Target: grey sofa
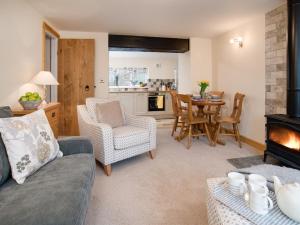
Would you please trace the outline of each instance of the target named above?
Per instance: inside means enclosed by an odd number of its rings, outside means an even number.
[[[5,178],[5,172],[10,170],[4,146],[0,137],[0,183],[0,220],[0,225],[80,225],[84,224],[92,186],[94,181],[95,163],[92,146],[89,140],[77,137],[78,138],[67,138],[59,140],[60,148],[64,155],[62,158],[55,159],[27,178],[24,184],[19,185],[9,176]],[[0,117],[7,117],[10,112],[6,107],[0,109]]]

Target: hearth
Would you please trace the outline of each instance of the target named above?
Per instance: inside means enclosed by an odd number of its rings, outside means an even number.
[[[288,0],[288,57],[287,66],[288,70],[287,83],[287,114],[266,115],[266,148],[264,156],[264,162],[268,154],[284,163],[296,168],[300,169],[300,0]]]
[[[277,159],[286,164],[295,168],[300,169],[300,118],[292,118],[287,115],[279,114],[274,115],[267,115],[266,117],[267,121],[266,126],[266,146],[267,146],[264,157],[264,161],[266,161],[267,154]]]

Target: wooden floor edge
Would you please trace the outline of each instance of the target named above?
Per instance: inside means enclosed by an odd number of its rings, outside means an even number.
[[[249,138],[242,135],[241,136],[241,141],[249,145],[262,152],[265,151],[266,147],[265,144],[263,144],[254,140]]]

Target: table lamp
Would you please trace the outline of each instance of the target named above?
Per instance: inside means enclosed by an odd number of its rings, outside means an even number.
[[[44,100],[45,102],[47,95],[46,97],[47,91],[47,85],[59,85],[59,84],[51,72],[47,71],[41,71],[32,79],[32,83],[39,85],[43,85],[44,89]],[[50,99],[51,101],[51,97],[50,95]]]

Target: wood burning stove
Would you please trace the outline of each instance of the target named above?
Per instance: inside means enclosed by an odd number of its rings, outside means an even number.
[[[264,156],[264,161],[266,161],[267,154],[293,167],[300,169],[300,92],[300,0],[288,0],[288,59],[287,66],[288,70],[287,83],[287,115],[280,114],[272,115],[266,115],[266,148]]]
[[[266,161],[267,154],[277,159],[286,164],[298,169],[300,169],[300,118],[292,118],[287,115],[277,114],[275,115],[267,115],[266,117],[267,121],[266,126],[266,149],[264,157],[264,161]]]

